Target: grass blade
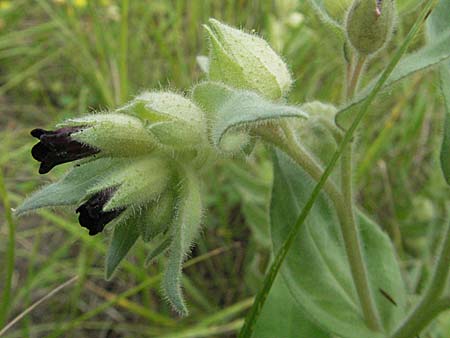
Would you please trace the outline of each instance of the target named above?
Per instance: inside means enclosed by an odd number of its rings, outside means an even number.
[[[12,280],[14,270],[15,262],[15,236],[16,226],[13,218],[8,195],[4,181],[3,172],[0,168],[0,196],[5,214],[6,218],[6,222],[8,226],[8,242],[6,258],[6,262],[4,263],[6,266],[5,280],[2,298],[2,301],[0,305],[0,327],[4,325],[9,309],[11,296]]]

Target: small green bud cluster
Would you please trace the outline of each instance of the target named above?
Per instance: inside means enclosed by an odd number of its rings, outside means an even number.
[[[383,48],[391,38],[395,19],[395,10],[393,0],[354,0],[346,19],[346,28],[348,39],[351,44],[358,53],[365,56],[375,53]]]
[[[316,127],[322,123],[332,124],[335,110],[317,104],[302,107],[287,105],[283,101],[292,84],[292,78],[286,65],[265,41],[253,34],[249,34],[211,19],[206,27],[210,43],[210,58],[201,58],[202,67],[208,74],[208,80],[193,87],[189,96],[170,91],[152,91],[142,93],[125,105],[109,113],[93,114],[65,121],[52,131],[36,129],[31,132],[39,141],[32,149],[32,156],[41,163],[39,172],[44,175],[56,165],[76,161],[76,166],[59,181],[44,188],[27,199],[17,210],[18,215],[42,207],[65,205],[76,205],[80,223],[92,236],[107,228],[114,229],[106,264],[106,274],[108,279],[139,237],[154,248],[147,258],[149,262],[160,254],[167,252],[167,265],[163,285],[168,300],[181,315],[187,314],[181,290],[181,266],[200,231],[202,217],[201,172],[206,165],[221,156],[245,155],[251,152],[256,138],[273,133],[277,136],[285,124],[280,122],[293,120],[301,126],[296,130],[314,152],[318,141],[330,130]],[[308,137],[308,129],[319,129],[318,137]],[[302,127],[300,122],[310,118],[310,122]],[[325,153],[321,147],[317,152]]]

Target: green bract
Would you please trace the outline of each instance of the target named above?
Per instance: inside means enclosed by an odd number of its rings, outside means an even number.
[[[254,35],[246,33],[242,31],[223,24],[216,20],[210,18],[209,23],[205,28],[209,37],[210,43],[209,78],[214,81],[219,81],[236,88],[255,90],[269,99],[278,99],[286,95],[291,87],[292,81],[290,73],[286,65],[283,61],[273,50],[266,41]]]
[[[395,10],[393,0],[389,0],[379,1],[380,5],[374,0],[354,0],[347,17],[346,22],[346,27],[348,38],[353,47],[362,55],[370,55],[382,49],[391,38],[394,22]]]

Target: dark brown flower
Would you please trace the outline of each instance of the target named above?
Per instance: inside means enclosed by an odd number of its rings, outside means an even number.
[[[83,127],[67,127],[52,131],[48,131],[41,129],[35,129],[31,131],[31,135],[40,141],[33,147],[31,152],[34,159],[41,162],[39,170],[39,174],[44,174],[49,172],[56,165],[84,158],[98,153],[100,150],[72,139],[70,135],[83,129]]]
[[[118,209],[110,211],[103,211],[103,208],[108,201],[110,200],[114,193],[117,189],[117,187],[113,187],[104,190],[94,195],[90,198],[84,203],[76,209],[76,212],[80,214],[79,217],[79,222],[82,227],[89,229],[89,235],[94,235],[98,233],[103,231],[105,225],[120,215],[125,209],[125,208]]]

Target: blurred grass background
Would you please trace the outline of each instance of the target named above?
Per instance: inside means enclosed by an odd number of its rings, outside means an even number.
[[[35,127],[51,127],[61,119],[117,107],[145,89],[169,88],[185,92],[203,77],[196,63],[196,56],[207,52],[202,25],[210,17],[260,33],[281,53],[289,65],[296,81],[290,99],[292,103],[319,100],[339,104],[341,98],[343,71],[341,49],[306,2],[291,0],[229,0],[154,0],[150,1],[112,0],[1,0],[0,5],[0,197],[3,202],[0,206],[0,328],[41,298],[75,275],[78,279],[34,309],[4,334],[8,337],[234,337],[261,281],[269,256],[268,214],[271,168],[267,153],[261,146],[246,163],[224,161],[213,168],[206,178],[207,209],[202,237],[186,265],[183,283],[191,313],[190,318],[178,319],[160,297],[159,278],[163,267],[160,261],[144,269],[147,249],[143,242],[138,243],[111,282],[104,281],[103,265],[107,236],[90,237],[78,224],[76,216],[70,208],[42,211],[17,220],[11,219],[8,205],[14,207],[34,189],[59,177],[65,168],[59,168],[44,176],[37,175],[37,164],[29,154],[34,142],[28,132]],[[445,221],[445,202],[448,198],[448,192],[440,173],[437,157],[442,126],[443,109],[436,73],[419,73],[392,89],[379,100],[358,137],[359,156],[355,179],[358,183],[360,204],[374,216],[390,235],[395,243],[410,293],[415,294],[422,290],[428,277],[440,230]],[[372,63],[369,74],[376,74],[407,31],[418,10],[419,0],[397,0],[400,18],[392,45]],[[428,337],[450,337],[450,319],[448,313],[440,318],[427,333]],[[423,35],[415,43],[415,48],[423,44]]]

